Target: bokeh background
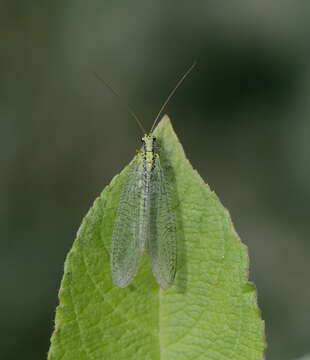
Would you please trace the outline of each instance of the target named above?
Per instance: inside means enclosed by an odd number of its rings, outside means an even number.
[[[101,191],[130,160],[140,145],[140,131],[116,98],[93,77],[94,70],[118,90],[149,127],[162,102],[182,72],[196,59],[197,66],[170,103],[167,111],[192,163],[230,211],[237,230],[250,252],[250,277],[258,287],[258,300],[266,326],[269,360],[289,360],[310,352],[309,325],[310,319],[309,252],[310,169],[309,164],[310,99],[309,4],[305,1],[195,1],[124,1],[114,0],[68,1],[30,1],[2,0],[0,4],[0,204],[1,240],[0,259],[1,359],[44,359],[48,350],[64,261],[83,217]]]

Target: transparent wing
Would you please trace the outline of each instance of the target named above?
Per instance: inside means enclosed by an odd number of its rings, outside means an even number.
[[[157,155],[155,161],[155,166],[152,172],[150,200],[150,235],[148,243],[148,249],[153,273],[161,288],[165,289],[169,288],[173,281],[175,276],[176,266],[176,234],[175,217],[171,205],[171,199],[170,190],[160,163],[160,159]]]
[[[140,223],[141,203],[143,188],[143,168],[141,160],[138,155],[136,160],[131,164],[127,175],[121,195],[113,231],[111,250],[111,269],[113,282],[120,287],[127,287],[136,274],[143,247],[143,241],[139,237],[141,233],[140,228]]]

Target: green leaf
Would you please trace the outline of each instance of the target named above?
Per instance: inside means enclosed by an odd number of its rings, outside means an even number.
[[[56,313],[55,328],[51,341],[48,360],[74,360],[89,359],[182,360],[199,359],[222,360],[262,360],[265,348],[264,327],[257,304],[255,287],[248,281],[248,260],[247,249],[241,242],[233,227],[228,211],[223,207],[219,200],[189,163],[166,115],[155,130],[161,148],[160,153],[161,161],[173,190],[173,203],[177,219],[177,238],[178,254],[176,278],[171,288],[166,291],[160,289],[152,275],[148,259],[144,256],[138,274],[131,285],[123,289],[116,287],[111,280],[109,251],[114,220],[122,186],[127,174],[127,167],[104,190],[84,219],[72,248],[67,257],[59,294],[60,302]]]

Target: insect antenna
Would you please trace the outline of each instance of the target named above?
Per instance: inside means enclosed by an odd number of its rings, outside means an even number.
[[[160,116],[172,97],[178,88],[182,83],[185,79],[190,73],[196,65],[196,61],[194,61],[190,67],[187,70],[181,77],[166,99],[162,105],[157,115],[156,116],[150,131],[151,134]]]
[[[135,120],[142,133],[145,134],[146,132],[141,122],[135,113],[131,108],[117,92],[102,78],[95,72],[94,71],[94,76],[110,90],[121,102],[122,105],[129,113]]]

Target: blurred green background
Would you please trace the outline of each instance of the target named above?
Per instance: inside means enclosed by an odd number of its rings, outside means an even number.
[[[48,350],[64,261],[82,219],[100,192],[131,159],[140,145],[140,134],[136,125],[119,103],[93,76],[94,70],[118,90],[149,127],[162,102],[182,72],[196,59],[197,67],[178,91],[167,110],[190,161],[230,211],[237,230],[250,252],[250,277],[258,287],[258,300],[266,325],[269,360],[288,360],[310,352],[309,329],[310,316],[309,251],[310,170],[309,165],[310,98],[309,47],[309,2],[232,1],[226,2],[188,1],[32,1],[2,0],[0,4],[0,144],[1,174],[0,192],[1,230],[0,269],[1,277],[1,359],[44,359]]]

